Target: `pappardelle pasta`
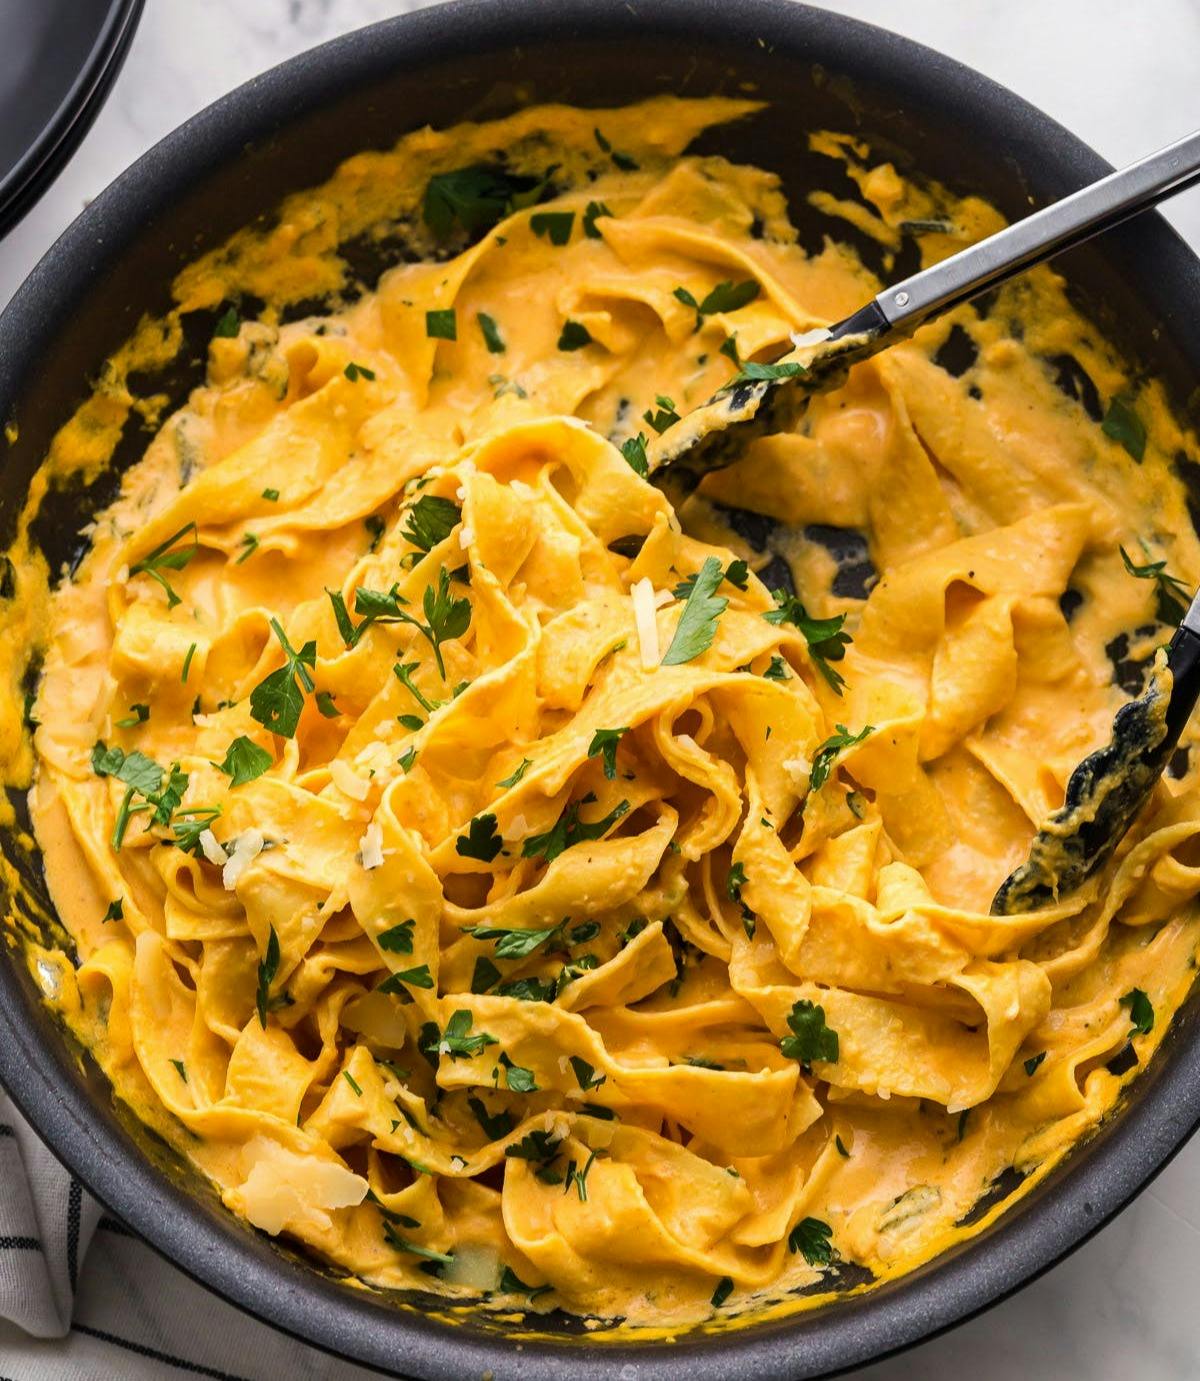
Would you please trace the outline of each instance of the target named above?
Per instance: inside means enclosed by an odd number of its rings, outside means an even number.
[[[647,440],[801,332],[847,313],[876,285],[837,227],[889,267],[906,243],[931,262],[1001,223],[990,207],[911,182],[850,138],[812,137],[856,198],[810,194],[832,230],[821,248],[801,248],[773,174],[684,151],[703,127],[750,113],[752,102],[659,100],[616,112],[544,107],[489,124],[409,136],[391,153],[366,155],[181,275],[170,320],[146,325],[49,458],[50,471],[88,468],[131,413],[130,372],[179,348],[182,321],[211,313],[206,380],[161,426],[93,527],[86,557],[53,594],[38,697],[33,811],[51,888],[78,957],[39,955],[52,998],[97,1055],[121,1096],[213,1180],[230,1209],[368,1283],[668,1327],[754,1307],[790,1309],[905,1271],[987,1222],[993,1185],[1033,1184],[1105,1114],[1154,1047],[1191,982],[1199,932],[1200,803],[1185,753],[1104,875],[1050,908],[1014,918],[988,915],[991,895],[1142,676],[1200,562],[1173,456],[1194,453],[1151,384],[1138,390],[1046,268],[886,352],[674,508],[644,474]],[[352,294],[338,242],[387,227],[411,248],[371,291]],[[283,309],[328,293],[325,315]]]

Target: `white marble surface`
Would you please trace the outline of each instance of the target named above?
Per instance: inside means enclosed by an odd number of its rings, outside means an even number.
[[[1192,1288],[1200,1269],[1200,1140],[1187,1148],[1133,1206],[1069,1260],[1016,1297],[940,1339],[859,1373],[863,1381],[1007,1381],[1025,1377],[1083,1381],[1130,1377],[1140,1381],[1187,1381],[1200,1375],[1200,1318]],[[1194,0],[986,0],[832,0],[825,7],[903,31],[975,66],[1040,105],[1118,164],[1200,125],[1200,5]],[[238,83],[309,45],[420,4],[396,0],[147,0],[144,19],[117,87],[69,168],[23,223],[0,246],[0,303],[5,302],[38,258],[90,197],[160,136]],[[1199,189],[1180,197],[1167,211],[1177,226],[1200,250]]]

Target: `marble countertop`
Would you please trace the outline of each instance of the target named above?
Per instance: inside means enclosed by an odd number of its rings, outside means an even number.
[[[1200,1139],[1196,1140],[1119,1218],[1067,1261],[1013,1298],[937,1340],[857,1373],[861,1381],[1007,1381],[1024,1376],[1072,1381],[1133,1377],[1140,1381],[1186,1381],[1200,1375],[1200,1318],[1191,1289],[1200,1267]],[[832,0],[823,7],[903,31],[976,67],[1039,105],[1119,165],[1200,125],[1200,5],[1194,0],[1164,0],[1134,8],[1121,0],[977,0],[952,5],[941,0]],[[414,0],[146,0],[146,11],[124,70],[95,125],[55,186],[0,246],[0,304],[4,304],[44,251],[86,202],[142,152],[187,117],[249,77],[316,43],[375,20],[420,7]],[[1200,190],[1192,190],[1166,208],[1176,227],[1200,250]],[[320,1376],[337,1381],[337,1363],[320,1366]]]

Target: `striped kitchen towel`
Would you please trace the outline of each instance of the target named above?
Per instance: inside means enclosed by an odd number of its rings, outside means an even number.
[[[329,1357],[251,1319],[183,1275],[105,1211],[54,1158],[0,1090],[0,1381],[160,1381],[174,1377],[207,1377],[222,1381],[355,1381],[378,1381],[379,1373]]]

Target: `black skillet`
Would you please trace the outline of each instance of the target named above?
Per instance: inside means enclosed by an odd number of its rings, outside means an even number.
[[[535,99],[610,106],[663,91],[694,95],[755,91],[773,103],[769,113],[704,137],[700,147],[778,170],[806,246],[849,233],[805,204],[812,185],[856,196],[806,144],[805,131],[824,128],[860,133],[882,157],[987,198],[1014,220],[1109,171],[1098,155],[1024,101],[947,58],[882,30],[785,0],[465,0],[382,23],[303,55],[232,93],[163,141],[91,205],[33,273],[0,320],[0,420],[20,423],[0,474],[0,536],[9,539],[32,472],[105,358],[145,313],[168,306],[167,286],[178,267],[365,146],[382,148],[416,125],[499,115]],[[498,1378],[648,1381],[812,1377],[871,1361],[954,1324],[1026,1283],[1092,1234],[1167,1162],[1200,1120],[1200,1005],[1193,994],[1118,1115],[995,1224],[907,1277],[800,1317],[660,1344],[606,1346],[565,1315],[505,1326],[478,1311],[449,1322],[426,1313],[422,1299],[391,1299],[348,1289],[309,1260],[235,1222],[187,1165],[113,1104],[109,1086],[88,1058],[71,1051],[37,994],[22,957],[8,948],[0,959],[0,1078],[49,1145],[115,1213],[183,1269],[249,1311],[319,1346],[396,1374],[456,1381],[489,1371]],[[1200,264],[1156,214],[1148,214],[1061,260],[1080,305],[1136,366],[1154,369],[1182,416],[1200,369]],[[112,477],[50,495],[35,530],[54,567],[79,555],[79,527],[115,490]],[[23,881],[9,903],[52,941],[57,938],[36,857],[11,829],[0,840]],[[179,399],[198,378],[212,314],[187,321],[189,347],[169,376],[140,382]],[[1076,362],[1062,357],[1046,364],[1098,419],[1105,402]],[[387,262],[389,246],[348,245],[347,257],[368,282]],[[1020,1178],[1010,1171],[982,1195],[973,1217],[1011,1196]],[[818,536],[859,560],[861,537],[822,528]],[[733,515],[764,549],[775,539],[763,519]],[[148,437],[132,427],[119,450],[121,465],[136,459]],[[1178,469],[1199,496],[1200,456],[1182,453]],[[952,371],[971,368],[962,341],[942,358]],[[917,268],[916,245],[905,246],[895,277]],[[881,271],[877,246],[857,244],[868,265]],[[847,1269],[832,1283],[853,1287],[864,1274]],[[254,1374],[270,1374],[267,1357],[246,1360]],[[1119,674],[1139,675],[1125,657]]]

